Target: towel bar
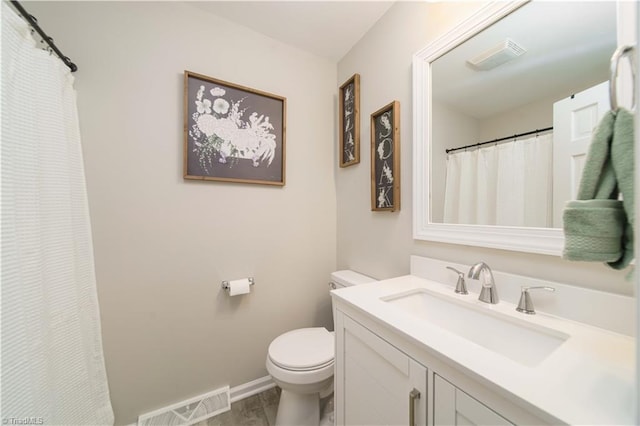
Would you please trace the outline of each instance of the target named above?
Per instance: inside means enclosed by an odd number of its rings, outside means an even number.
[[[612,111],[617,111],[619,107],[617,100],[617,92],[616,83],[618,72],[618,66],[621,58],[627,56],[630,62],[632,75],[632,92],[633,94],[632,109],[634,108],[636,103],[635,94],[635,66],[633,58],[631,55],[635,49],[635,45],[624,45],[619,47],[618,47],[612,56],[610,64],[611,70],[609,86],[610,90],[610,103]]]

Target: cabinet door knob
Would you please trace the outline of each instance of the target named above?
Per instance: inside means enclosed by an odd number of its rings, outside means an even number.
[[[420,398],[420,392],[416,389],[415,388],[410,391],[409,396],[409,426],[415,426],[415,401]]]

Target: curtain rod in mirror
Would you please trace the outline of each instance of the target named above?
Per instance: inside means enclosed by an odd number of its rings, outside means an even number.
[[[456,151],[476,147],[488,144],[496,143],[518,138],[521,137],[540,133],[553,130],[553,127],[546,127],[548,128],[538,129],[531,131],[517,134],[510,136],[505,137],[483,142],[481,142],[460,147],[448,149],[445,149],[446,154]]]

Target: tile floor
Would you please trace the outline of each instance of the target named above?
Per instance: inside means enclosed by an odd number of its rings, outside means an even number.
[[[281,390],[279,387],[275,387],[258,394],[244,399],[231,404],[231,410],[196,424],[193,426],[274,426]],[[333,425],[333,393],[328,397],[321,399],[320,404],[322,418],[321,424],[326,425]]]
[[[196,424],[194,426],[274,426],[280,395],[280,387],[275,387],[258,394],[257,394],[231,404],[231,410]]]

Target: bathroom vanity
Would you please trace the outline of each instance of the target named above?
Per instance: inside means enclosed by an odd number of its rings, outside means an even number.
[[[537,297],[541,301],[537,315],[527,315],[516,311],[517,301],[511,301],[517,294],[504,276],[496,273],[498,290],[503,289],[506,298],[494,305],[478,301],[478,294],[472,287],[467,295],[456,294],[454,290],[455,276],[440,272],[441,266],[437,262],[430,265],[436,278],[428,279],[414,274],[332,292],[335,309],[336,351],[335,377],[336,425],[408,424],[425,425],[460,424],[632,424],[634,420],[634,339],[627,335],[544,312],[544,307],[563,306],[555,300],[570,295],[570,287],[555,283],[545,283],[560,288],[553,298]],[[626,317],[632,310],[632,300],[623,299],[594,303]],[[578,301],[582,303],[598,294],[589,294]],[[527,277],[518,277],[521,283],[528,285]]]
[[[495,305],[478,301],[479,285],[469,282],[469,295],[455,294],[456,273],[446,270],[448,266],[468,272],[469,266],[413,257],[410,275],[332,292],[336,337],[335,384],[336,420],[337,425],[544,424],[634,424],[637,394],[635,387],[635,298],[493,271],[500,301]],[[561,113],[560,100],[572,100],[570,112],[589,111],[582,127],[586,142],[600,116],[609,109],[608,102],[583,102],[577,95],[609,79],[610,56],[618,46],[617,36],[637,27],[632,13],[622,13],[613,2],[489,2],[476,13],[413,55],[413,238],[417,240],[559,256],[565,244],[560,218],[565,202],[571,198],[578,181],[565,172],[581,170],[587,148],[568,154],[569,139],[565,131],[575,123]],[[528,195],[544,190],[546,226],[523,223],[503,223],[492,216],[507,210],[484,191],[493,185],[475,185],[476,181],[487,182],[497,167],[484,167],[491,172],[462,185],[447,188],[449,162],[454,153],[490,146],[545,131],[553,129],[553,153],[547,177],[530,180],[541,185],[535,189],[517,189]],[[531,294],[537,315],[517,312],[522,287],[553,287],[556,292]],[[460,211],[478,213],[476,217],[452,218],[447,209],[464,197],[467,203]],[[511,197],[509,203],[518,198],[518,215],[533,211],[525,205],[532,197]],[[510,186],[525,180],[509,173],[505,193],[515,193]],[[564,30],[574,34],[576,44],[562,48]],[[577,58],[566,54],[579,51],[593,66],[578,66]],[[478,58],[492,58],[486,67],[477,65]],[[525,56],[516,51],[519,42],[529,50]],[[565,71],[565,86],[551,84],[559,81]],[[548,35],[551,42],[536,47]]]

